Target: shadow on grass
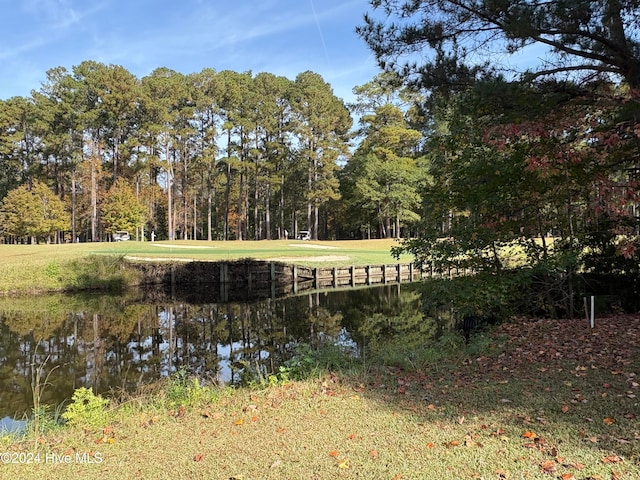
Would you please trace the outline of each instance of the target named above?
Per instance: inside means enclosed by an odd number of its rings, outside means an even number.
[[[349,387],[386,408],[390,408],[425,426],[425,442],[444,453],[455,447],[471,455],[473,449],[481,449],[484,460],[503,466],[506,472],[550,474],[563,478],[637,478],[640,473],[640,432],[637,420],[639,384],[636,374],[640,371],[640,316],[620,316],[602,319],[593,331],[587,328],[584,320],[515,320],[473,338],[470,344],[423,361],[412,359],[413,367],[393,365],[369,367],[362,375],[345,377]],[[471,479],[474,468],[469,465]]]

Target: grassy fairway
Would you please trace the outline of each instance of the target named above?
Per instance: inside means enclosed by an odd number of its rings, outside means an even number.
[[[148,261],[185,260],[208,261],[233,260],[244,258],[279,260],[288,263],[316,266],[335,266],[398,263],[390,254],[390,248],[397,243],[394,239],[377,240],[327,241],[310,242],[293,240],[208,242],[204,241],[90,243],[53,245],[0,245],[0,292],[26,293],[35,291],[77,288],[87,284],[87,277],[95,276],[88,283],[98,288],[101,284],[99,276],[110,277],[122,258],[131,261]],[[403,263],[410,263],[411,257],[407,255],[398,260]]]

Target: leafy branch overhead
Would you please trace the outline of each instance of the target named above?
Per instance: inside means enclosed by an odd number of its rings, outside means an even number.
[[[623,80],[633,88],[640,88],[640,45],[636,26],[640,21],[639,4],[637,0],[556,0],[547,2],[476,0],[370,0],[374,12],[366,15],[364,23],[356,30],[371,48],[382,67],[401,72],[402,77],[411,77],[416,84],[429,88],[446,85],[454,89],[466,86],[478,79],[493,76],[499,71],[511,74],[519,73],[528,79],[563,75],[567,78],[594,78],[601,75],[611,75]],[[507,63],[497,65],[495,59],[518,53],[523,58],[541,59],[537,65],[516,68]]]

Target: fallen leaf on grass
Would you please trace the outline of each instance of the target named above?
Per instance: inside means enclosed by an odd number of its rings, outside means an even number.
[[[537,434],[533,432],[529,431],[526,431],[522,436],[523,438],[527,438],[533,440],[537,438],[538,438]]]
[[[541,468],[545,474],[551,474],[555,473],[556,469],[556,462],[553,460],[548,460],[550,461],[546,461],[541,464]]]
[[[348,460],[344,460],[338,464],[338,467],[341,469],[347,469],[349,467],[348,464]]]
[[[576,477],[571,473],[563,473],[560,477],[561,480],[576,480]]]
[[[203,454],[201,453],[199,453],[194,456],[194,461],[196,462],[200,462],[203,458]]]
[[[605,464],[612,463],[619,463],[625,461],[620,456],[616,455],[611,455],[604,457],[601,459],[602,463],[607,463]]]
[[[569,407],[568,405],[564,405],[561,410],[562,410],[563,413],[567,413],[569,411]]]
[[[374,460],[378,459],[378,457],[379,455],[377,450],[373,450],[369,452],[370,457]]]
[[[237,419],[234,423],[236,424],[234,425],[243,425],[244,421],[242,418]]]
[[[603,419],[603,422],[608,425],[611,425],[616,423],[615,419],[610,417],[607,417]]]
[[[338,452],[335,450],[329,452],[329,456],[333,457],[337,457],[338,456]]]
[[[426,446],[428,447],[426,448],[434,448],[434,446],[435,446],[433,442],[428,442]]]
[[[444,442],[443,446],[444,445],[447,448],[455,447],[460,445],[460,442],[455,440],[448,442]]]

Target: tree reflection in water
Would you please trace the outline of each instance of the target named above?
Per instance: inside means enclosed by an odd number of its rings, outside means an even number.
[[[436,330],[434,322],[423,317],[420,296],[415,283],[316,293],[238,303],[210,303],[204,298],[196,299],[191,292],[186,302],[179,292],[136,291],[121,295],[52,295],[36,297],[0,299],[0,417],[20,418],[32,408],[31,387],[32,369],[42,364],[50,376],[41,398],[43,404],[57,405],[70,398],[74,390],[82,386],[91,387],[98,393],[107,394],[120,389],[129,392],[171,374],[181,368],[199,377],[201,382],[238,384],[245,380],[250,369],[265,375],[276,371],[291,356],[294,344],[304,343],[316,346],[325,341],[339,342],[357,349],[371,348],[401,335],[409,346],[433,335]]]

